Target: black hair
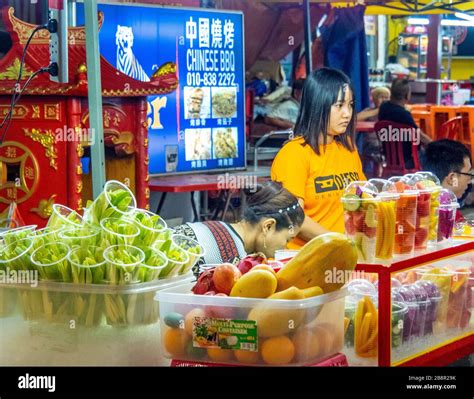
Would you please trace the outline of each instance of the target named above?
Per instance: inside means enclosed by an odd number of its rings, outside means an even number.
[[[463,167],[465,158],[471,158],[468,148],[461,143],[453,140],[443,139],[442,140],[431,142],[426,147],[423,165],[424,170],[429,171],[435,174],[441,182],[452,172],[459,172]]]
[[[270,181],[262,185],[257,185],[256,189],[247,189],[245,192],[247,199],[247,204],[243,211],[242,219],[251,224],[258,224],[262,219],[273,218],[276,220],[276,229],[279,230],[286,228],[295,227],[300,227],[303,223],[305,216],[304,212],[298,202],[298,199],[281,185],[281,183]]]
[[[323,144],[327,144],[328,131],[331,111],[331,107],[338,102],[340,93],[344,94],[347,87],[354,93],[350,80],[342,71],[330,68],[321,68],[312,72],[306,80],[303,88],[299,113],[294,129],[296,133],[304,138],[305,144],[309,145],[319,156],[320,135],[323,135]],[[333,139],[340,143],[350,151],[354,151],[355,113],[354,111],[349,124],[345,133],[337,136]]]
[[[409,81],[406,79],[396,79],[392,81],[391,90],[391,99],[393,100],[400,101],[407,100],[409,94],[411,90],[410,88]]]

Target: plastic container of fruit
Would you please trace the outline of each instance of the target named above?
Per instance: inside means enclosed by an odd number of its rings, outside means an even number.
[[[424,280],[418,280],[414,284],[419,288],[424,290],[429,301],[429,304],[426,313],[424,331],[424,335],[429,335],[433,333],[433,327],[437,317],[437,312],[439,304],[442,299],[441,295],[436,285],[432,281]]]
[[[441,184],[437,176],[430,172],[425,171],[421,171],[414,174],[416,180],[422,184],[424,188],[429,190],[431,194],[430,207],[430,221],[428,238],[428,242],[432,244],[437,243],[438,233],[438,226],[439,216],[438,214],[440,202],[439,196],[441,192],[442,188]]]
[[[347,236],[353,240],[357,249],[358,255],[358,261],[361,263],[374,263],[376,254],[378,218],[378,205],[380,201],[377,197],[378,191],[374,185],[368,182],[360,181],[356,181],[349,184],[345,190],[341,199],[344,210],[344,217],[345,229]]]
[[[392,348],[396,348],[402,345],[403,339],[403,334],[405,326],[407,314],[408,314],[408,307],[405,303],[401,302],[392,302]]]
[[[439,204],[439,219],[437,233],[437,242],[440,243],[448,244],[452,241],[452,237],[453,237],[457,210],[460,206],[458,202],[455,194],[451,191],[447,189],[442,189],[439,195],[440,206]]]
[[[417,216],[417,204],[419,194],[409,182],[407,178],[400,176],[396,176],[388,179],[391,183],[393,183],[400,197],[397,201],[396,210],[396,220],[395,235],[394,254],[401,255],[412,255],[415,247],[415,239]]]
[[[223,364],[232,364],[266,366],[282,366],[311,364],[333,355],[342,350],[344,343],[344,300],[348,290],[343,289],[330,293],[300,300],[264,299],[203,295],[194,295],[191,290],[194,284],[185,284],[158,292],[155,298],[159,301],[162,348],[165,356],[175,359]]]
[[[426,250],[427,248],[431,222],[431,198],[433,187],[425,185],[427,181],[420,175],[414,174],[408,176],[409,182],[419,194],[417,202],[417,213],[415,239],[415,250]]]

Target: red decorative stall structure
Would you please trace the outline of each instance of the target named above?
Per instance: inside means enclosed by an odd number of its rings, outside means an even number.
[[[48,73],[42,73],[32,79],[13,111],[11,123],[4,142],[0,146],[0,219],[12,202],[16,202],[21,215],[27,224],[35,224],[42,228],[50,215],[53,203],[60,203],[79,211],[92,196],[91,173],[83,173],[83,161],[87,160],[84,154],[96,137],[89,131],[87,91],[88,87],[86,62],[85,27],[73,27],[68,30],[69,83],[59,84],[51,81]],[[175,64],[169,63],[162,65],[155,73],[149,83],[133,79],[121,72],[101,57],[100,64],[102,83],[104,139],[106,150],[106,178],[124,182],[135,193],[139,207],[147,208],[150,194],[148,180],[147,96],[166,94],[175,90],[178,84]],[[35,26],[15,18],[13,8],[3,8],[2,15],[5,26],[12,38],[13,46],[0,62],[0,116],[2,120],[10,111],[11,99],[19,73],[23,50]],[[29,46],[25,57],[20,88],[35,71],[49,65],[49,31],[42,30],[36,33]],[[103,20],[103,15],[99,12],[99,27]]]

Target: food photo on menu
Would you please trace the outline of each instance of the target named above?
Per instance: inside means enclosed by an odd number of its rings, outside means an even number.
[[[201,129],[185,129],[185,152],[187,161],[202,160],[206,160],[211,159],[211,128],[205,128]]]
[[[237,113],[237,96],[235,87],[212,87],[212,118],[232,118],[236,117]]]
[[[185,118],[188,119],[199,119],[197,118],[205,119],[210,117],[210,88],[204,87],[184,87]]]
[[[213,158],[235,158],[238,156],[237,149],[237,128],[232,128],[228,127],[226,128],[217,128],[213,129]]]

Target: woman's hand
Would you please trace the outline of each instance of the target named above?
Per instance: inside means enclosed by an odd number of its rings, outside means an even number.
[[[309,241],[315,237],[322,234],[330,232],[324,228],[319,224],[306,215],[304,221],[298,236],[298,237],[305,241]],[[299,197],[298,201],[304,210],[304,200]]]

